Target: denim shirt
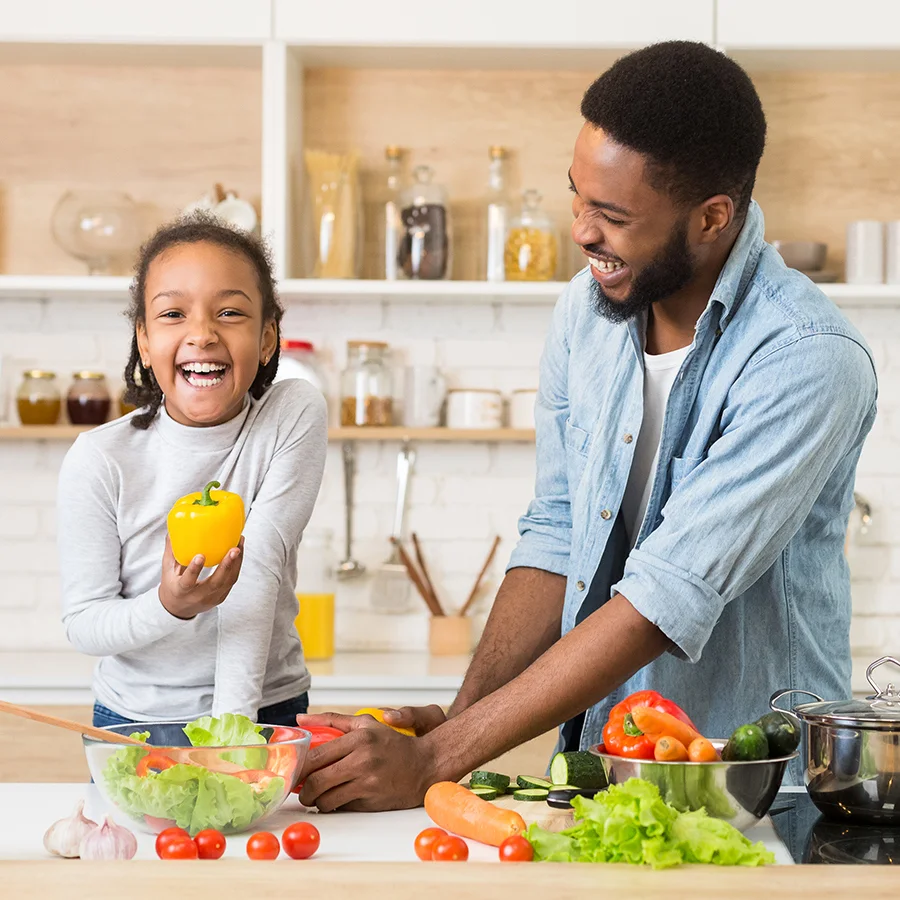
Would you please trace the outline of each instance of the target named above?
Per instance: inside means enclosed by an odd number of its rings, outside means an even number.
[[[780,688],[803,688],[832,699],[850,698],[850,583],[842,546],[853,501],[854,474],[861,448],[875,417],[876,377],[868,346],[828,298],[803,275],[787,267],[765,239],[763,216],[755,202],[696,327],[693,341],[669,396],[649,504],[634,549],[629,553],[619,513],[642,421],[644,336],[638,323],[611,324],[592,309],[587,269],[572,280],[557,303],[542,358],[536,413],[537,465],[535,496],[519,523],[520,539],[508,567],[532,567],[567,577],[562,632],[574,629],[589,589],[601,593],[600,605],[618,592],[671,639],[673,647],[585,714],[580,747],[598,743],[611,706],[632,692],[652,687],[685,707],[702,733],[719,738],[766,712],[769,696]]]

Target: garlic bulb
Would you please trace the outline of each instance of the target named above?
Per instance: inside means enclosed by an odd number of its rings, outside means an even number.
[[[130,859],[135,856],[137,849],[137,840],[134,834],[126,828],[115,823],[108,815],[103,824],[84,836],[80,845],[79,852],[82,859],[93,860],[113,860]]]
[[[44,845],[48,852],[66,858],[77,858],[82,840],[89,834],[98,829],[98,824],[83,815],[84,805],[83,800],[78,805],[71,817],[57,821],[51,826],[44,835]]]

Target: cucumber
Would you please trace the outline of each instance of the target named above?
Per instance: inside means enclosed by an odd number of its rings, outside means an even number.
[[[511,782],[510,786],[506,789],[505,794],[510,795],[514,794],[518,790],[520,790],[522,786],[514,782]]]
[[[579,788],[604,789],[607,785],[607,781],[600,758],[587,751],[576,751],[574,752],[559,752],[552,759],[550,769],[550,777],[554,786],[570,785]]]
[[[769,754],[768,740],[762,729],[757,724],[746,724],[737,728],[723,749],[722,754],[723,761],[756,761],[768,759]]]
[[[770,758],[789,756],[795,752],[800,742],[800,732],[797,722],[784,712],[769,712],[754,723],[761,728],[767,739]]]
[[[519,788],[527,789],[532,788],[540,788],[549,790],[553,783],[545,779],[536,777],[519,775],[516,780]]]
[[[470,788],[471,792],[482,799],[488,801],[493,801],[499,796],[499,792],[495,789],[490,787],[477,785]]]
[[[479,770],[472,773],[471,782],[472,786],[484,786],[492,788],[500,792],[505,792],[510,784],[510,777],[508,776],[488,771]]]
[[[541,801],[546,801],[549,795],[549,790],[540,788],[528,788],[515,791],[512,798],[517,801],[530,801],[534,802]]]

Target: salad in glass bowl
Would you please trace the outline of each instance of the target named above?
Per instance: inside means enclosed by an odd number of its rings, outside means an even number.
[[[242,832],[261,823],[281,806],[299,779],[312,736],[301,728],[257,724],[245,716],[226,714],[219,718],[203,717],[188,723],[143,723],[109,727],[105,730],[131,736],[150,745],[146,748],[83,738],[89,771],[105,800],[131,819],[141,829],[155,834],[170,826],[184,827],[192,836],[209,827],[227,835]]]

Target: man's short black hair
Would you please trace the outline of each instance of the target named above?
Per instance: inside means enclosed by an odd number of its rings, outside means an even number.
[[[584,95],[580,112],[589,123],[603,130],[612,140],[649,158],[649,177],[654,188],[667,193],[680,203],[695,204],[723,192],[734,200],[737,222],[742,224],[750,202],[757,169],[765,145],[766,123],[760,99],[749,76],[736,62],[703,43],[676,41],[654,44],[623,57],[593,83]]]

